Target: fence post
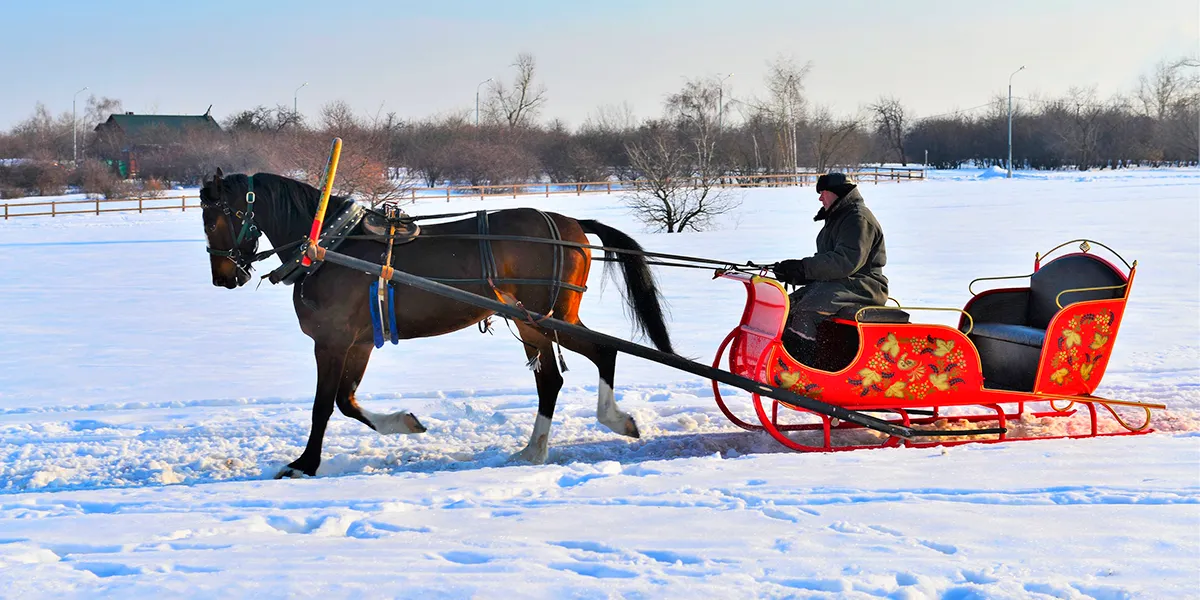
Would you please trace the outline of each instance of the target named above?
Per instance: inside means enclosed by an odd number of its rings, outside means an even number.
[[[608,183],[607,181],[607,194],[611,195],[612,189],[612,184],[610,180]]]
[[[186,196],[181,196],[181,210],[182,212],[186,212]]]
[[[138,206],[139,213],[140,215],[143,211],[143,199],[142,197],[138,197]]]
[[[95,213],[98,217],[100,213],[100,199],[97,197],[95,201]]]
[[[5,220],[8,220],[9,216],[9,204],[5,202],[4,207],[4,216]]]
[[[446,189],[446,201],[449,202],[450,200],[450,189],[448,186]]]
[[[56,202],[52,200],[51,204],[52,212],[52,217],[56,217]]]
[[[549,197],[550,189],[550,184],[547,182],[545,185],[545,197],[547,198]]]

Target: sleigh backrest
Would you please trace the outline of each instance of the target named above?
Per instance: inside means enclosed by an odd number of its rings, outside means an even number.
[[[1061,308],[1078,302],[1092,300],[1119,299],[1125,297],[1128,289],[1126,276],[1110,263],[1091,254],[1077,253],[1059,257],[1040,267],[1031,277],[1026,323],[1030,327],[1045,330]]]

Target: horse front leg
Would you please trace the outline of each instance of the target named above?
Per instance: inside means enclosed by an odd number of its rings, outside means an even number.
[[[336,405],[343,415],[358,420],[382,435],[391,434],[412,434],[425,433],[426,429],[415,416],[407,411],[401,411],[387,414],[375,413],[361,407],[355,397],[356,390],[364,374],[373,347],[372,343],[359,343],[350,347],[347,353],[341,381],[336,398]]]
[[[312,412],[312,421],[309,438],[304,451],[300,457],[278,472],[274,478],[295,477],[301,474],[314,476],[321,461],[323,439],[329,419],[332,414],[342,378],[348,352],[346,346],[318,342],[315,346],[315,354],[317,366],[317,384]]]

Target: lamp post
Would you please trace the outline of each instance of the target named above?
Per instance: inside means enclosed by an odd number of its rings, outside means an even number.
[[[477,84],[476,96],[475,101],[475,126],[478,127],[479,125],[479,117],[480,111],[479,107],[480,101],[480,90],[481,86],[494,80],[493,78],[489,78]]]
[[[77,163],[77,135],[76,112],[76,99],[78,94],[89,89],[86,85],[85,87],[76,92],[73,96],[72,105],[72,118],[73,140],[73,158],[72,163],[73,165]]]
[[[1025,69],[1024,65],[1017,70],[1010,74],[1008,88],[1008,148],[1007,171],[1006,178],[1011,178],[1012,170],[1012,77],[1016,74]]]
[[[298,113],[297,106],[298,106],[297,101],[298,91],[310,84],[307,82],[305,82],[294,91],[293,102],[293,117],[295,118]]]
[[[723,128],[723,109],[724,105],[723,98],[723,93],[724,83],[728,78],[732,77],[735,73],[730,73],[720,80],[719,91],[718,120],[718,129]]]

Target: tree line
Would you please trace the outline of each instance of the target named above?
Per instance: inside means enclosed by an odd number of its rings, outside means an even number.
[[[118,99],[90,97],[76,120],[37,104],[32,115],[0,135],[0,197],[60,194],[71,186],[95,195],[118,195],[146,185],[195,184],[219,166],[228,171],[273,171],[313,179],[319,175],[330,137],[341,137],[346,143],[338,178],[340,192],[379,201],[399,196],[405,185],[512,184],[535,181],[586,182],[613,178],[663,184],[683,178],[701,182],[702,193],[690,202],[704,207],[722,203],[718,189],[702,185],[725,176],[817,171],[876,163],[928,164],[938,168],[1003,165],[1007,155],[1008,98],[998,97],[985,106],[945,115],[919,118],[898,99],[884,96],[848,114],[809,101],[804,83],[813,65],[782,57],[769,62],[761,96],[734,98],[721,78],[692,78],[665,99],[659,115],[638,119],[627,105],[599,106],[585,122],[574,129],[555,119],[542,119],[550,93],[538,79],[535,57],[522,53],[512,62],[510,76],[492,81],[477,113],[472,109],[409,120],[390,114],[362,115],[340,100],[326,104],[311,118],[283,105],[244,109],[222,120],[220,131],[165,130],[144,134],[138,142],[137,182],[124,181],[110,166],[130,142],[95,133],[96,125],[124,108]],[[1060,97],[1016,99],[1012,121],[1014,165],[1036,169],[1120,168],[1125,166],[1196,164],[1200,148],[1200,75],[1193,60],[1166,60],[1144,76],[1132,92],[1101,99],[1093,88],[1074,88]],[[690,227],[685,210],[669,227]]]

